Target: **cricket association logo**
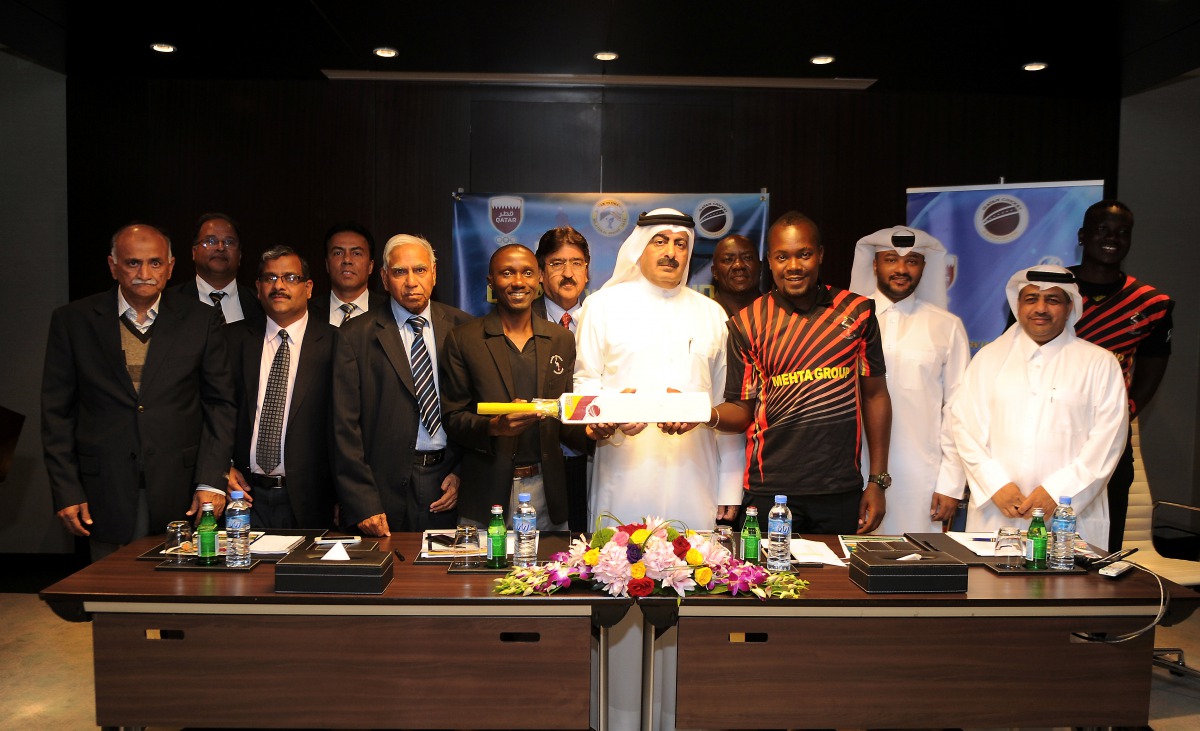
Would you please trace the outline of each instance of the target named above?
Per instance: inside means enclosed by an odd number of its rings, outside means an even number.
[[[725,235],[733,226],[734,220],[732,209],[725,201],[716,198],[703,200],[694,210],[693,217],[696,223],[699,234],[706,238],[718,239]]]
[[[1019,238],[1025,231],[1029,222],[1028,208],[1020,199],[1010,195],[994,195],[983,201],[976,210],[974,220],[976,231],[984,240],[994,244],[1007,244]]]
[[[615,237],[625,230],[629,222],[629,214],[627,208],[620,200],[612,198],[606,198],[598,201],[593,207],[591,214],[591,221],[594,229],[604,237]]]
[[[489,218],[493,226],[498,232],[507,237],[513,233],[521,224],[523,217],[524,199],[516,196],[497,196],[489,199]]]

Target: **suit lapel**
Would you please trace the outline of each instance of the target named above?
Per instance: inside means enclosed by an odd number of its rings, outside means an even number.
[[[485,343],[491,356],[505,388],[508,401],[514,398],[515,387],[509,355],[509,348],[498,316],[494,311],[485,316],[483,324]]]
[[[416,397],[416,390],[406,350],[390,306],[380,309],[375,321],[376,338],[400,380],[411,394]]]
[[[124,385],[130,395],[136,399],[137,395],[128,371],[121,342],[120,328],[124,326],[112,316],[117,312],[116,288],[111,295],[94,309],[95,319],[94,324],[101,351],[118,382]]]
[[[561,374],[561,356],[552,352],[552,345],[553,341],[551,328],[557,328],[561,330],[561,326],[550,324],[548,320],[535,318],[533,320],[533,329],[536,352],[535,356],[537,373],[538,394],[545,394],[549,392],[547,383],[550,373],[551,358],[558,357],[559,370]]]
[[[245,396],[248,404],[257,404],[260,381],[260,373],[265,334],[265,325],[261,327],[246,327],[250,335],[244,338],[242,343],[243,351],[243,372],[242,377],[246,387]],[[247,409],[248,425],[252,434],[257,411],[257,408],[252,407]]]
[[[289,412],[289,422],[292,415],[297,414],[297,408],[301,404],[311,388],[315,366],[314,361],[319,357],[318,349],[322,347],[321,342],[329,336],[325,328],[320,327],[320,323],[315,321],[310,317],[309,322],[301,349]]]
[[[152,332],[140,384],[144,393],[182,333],[181,321],[184,315],[185,308],[178,306],[172,306],[171,299],[164,294],[159,303],[159,308]]]

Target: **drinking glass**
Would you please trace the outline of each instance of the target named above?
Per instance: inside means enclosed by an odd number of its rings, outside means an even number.
[[[997,531],[994,554],[997,558],[996,565],[1003,569],[1013,569],[1024,568],[1024,544],[1020,529],[1015,527],[1002,527]]]
[[[456,527],[453,549],[454,558],[453,565],[459,568],[479,568],[483,565],[482,560],[480,539],[478,530],[475,526],[463,524]]]
[[[193,535],[191,524],[187,521],[172,521],[167,526],[164,547],[168,560],[175,563],[186,563],[195,553],[194,547],[192,543]]]

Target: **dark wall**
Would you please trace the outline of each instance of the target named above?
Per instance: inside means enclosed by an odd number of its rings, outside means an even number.
[[[104,261],[112,231],[133,218],[159,223],[171,233],[178,262],[175,281],[192,277],[189,235],[196,216],[207,210],[222,210],[239,220],[246,249],[241,278],[250,279],[256,254],[274,244],[291,244],[312,260],[318,292],[327,291],[321,236],[333,220],[355,218],[372,229],[380,245],[395,233],[423,233],[436,245],[443,273],[436,296],[450,297],[452,192],[461,187],[470,192],[752,192],[768,188],[773,216],[795,207],[820,223],[826,245],[825,280],[846,284],[855,241],[867,232],[904,222],[905,187],[1059,180],[1105,179],[1115,191],[1119,100],[823,91],[637,90],[610,91],[325,81],[133,81],[68,83],[69,227],[72,245],[71,297],[78,297],[112,285]]]

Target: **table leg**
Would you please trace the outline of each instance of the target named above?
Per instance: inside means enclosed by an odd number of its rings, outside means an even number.
[[[643,632],[642,641],[642,682],[641,705],[642,720],[641,731],[654,731],[654,666],[655,644],[655,627],[643,613],[642,628]]]

